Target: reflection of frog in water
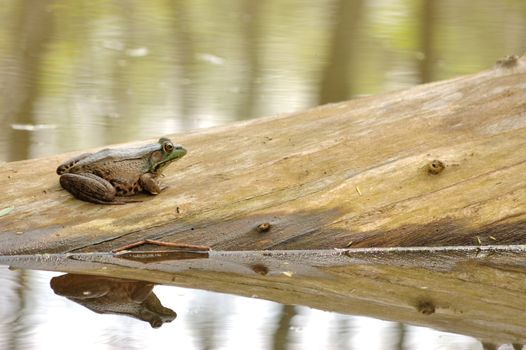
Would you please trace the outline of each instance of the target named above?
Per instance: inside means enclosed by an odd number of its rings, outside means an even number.
[[[172,310],[163,306],[157,297],[152,291],[154,284],[146,282],[104,277],[84,275],[68,274],[52,278],[50,284],[55,293],[76,302],[97,313],[103,313],[127,315],[150,323],[153,328],[158,328],[165,322],[170,322],[176,318],[176,313]]]

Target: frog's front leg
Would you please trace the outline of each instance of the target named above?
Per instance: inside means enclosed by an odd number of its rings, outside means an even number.
[[[106,180],[98,176],[91,173],[81,173],[79,174],[67,173],[60,176],[60,182],[61,186],[75,197],[81,200],[99,204],[124,204],[124,201],[115,201],[116,192],[115,188]]]
[[[155,195],[158,194],[163,190],[169,186],[162,186],[159,182],[154,174],[150,173],[145,173],[140,176],[139,182],[143,190]]]

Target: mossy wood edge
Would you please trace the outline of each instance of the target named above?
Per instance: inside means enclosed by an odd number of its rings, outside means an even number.
[[[162,181],[170,187],[157,196],[143,196],[144,202],[118,206],[103,206],[79,201],[60,188],[55,170],[60,163],[78,152],[0,165],[2,188],[0,209],[13,208],[0,218],[0,254],[61,253],[76,251],[105,251],[146,238],[209,246],[216,250],[319,249],[354,247],[513,244],[526,243],[526,81],[526,62],[524,58],[507,58],[488,71],[390,93],[322,106],[298,113],[257,119],[170,137],[188,149],[188,155],[169,167]]]

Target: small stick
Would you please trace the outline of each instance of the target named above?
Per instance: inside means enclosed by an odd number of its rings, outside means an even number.
[[[168,242],[156,240],[146,239],[147,240],[142,240],[134,243],[128,244],[111,251],[114,253],[133,248],[147,244],[151,244],[160,246],[164,246],[183,249],[187,250],[200,251],[210,251],[210,247],[206,246],[186,244],[182,243]]]

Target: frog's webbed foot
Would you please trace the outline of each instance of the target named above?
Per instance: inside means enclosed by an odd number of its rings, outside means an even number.
[[[125,204],[127,201],[119,201],[115,200],[116,192],[115,188],[106,180],[100,177],[90,173],[75,174],[68,173],[61,175],[60,180],[61,186],[75,197],[81,200],[99,204]]]
[[[146,191],[154,195],[158,194],[163,190],[169,186],[164,186],[160,184],[158,180],[157,181],[156,176],[150,173],[146,173],[142,175],[141,174],[139,181],[142,188]]]

